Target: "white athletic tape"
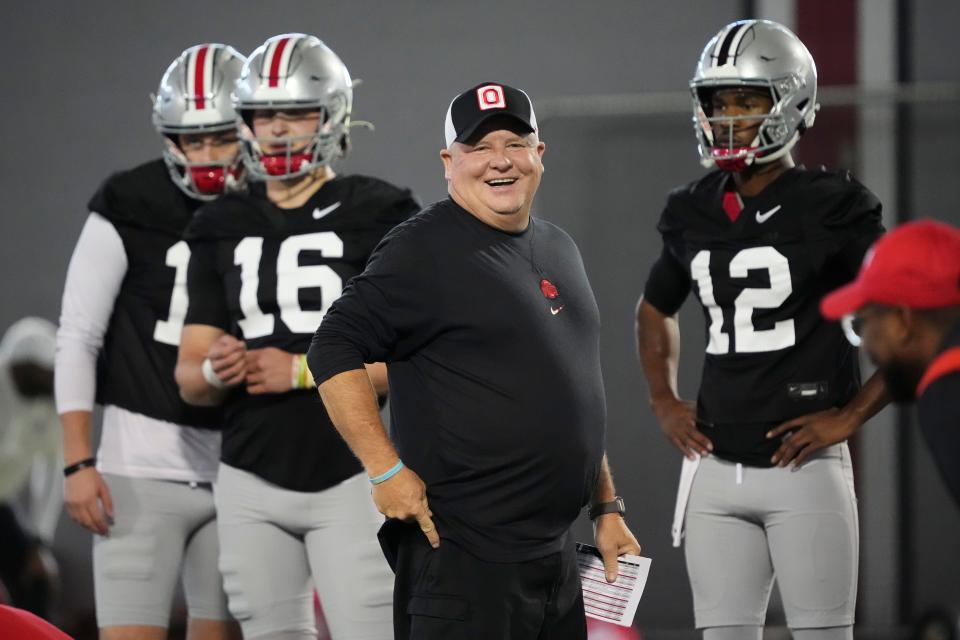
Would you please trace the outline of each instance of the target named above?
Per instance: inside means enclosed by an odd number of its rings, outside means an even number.
[[[207,383],[211,386],[218,389],[222,389],[226,387],[224,383],[217,375],[213,368],[211,360],[207,357],[202,364],[202,374]]]
[[[679,547],[684,534],[684,529],[686,510],[694,479],[701,460],[700,456],[695,454],[696,456],[694,460],[684,457],[681,471],[672,527],[672,543],[673,547]]]

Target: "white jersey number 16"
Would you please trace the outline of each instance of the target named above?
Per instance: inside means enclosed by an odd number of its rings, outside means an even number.
[[[333,232],[318,232],[288,237],[280,245],[277,262],[277,285],[276,298],[280,311],[280,318],[292,333],[314,333],[330,306],[342,293],[342,279],[327,265],[300,266],[299,255],[302,250],[319,251],[326,258],[342,258],[344,248],[342,240]],[[259,267],[262,254],[263,237],[248,237],[237,244],[234,254],[234,263],[241,267],[240,307],[245,317],[238,321],[245,338],[250,339],[269,335],[274,332],[275,317],[264,313],[259,306],[257,291],[259,284]],[[315,311],[304,311],[299,304],[299,290],[305,288],[321,288],[322,308]]]
[[[320,251],[327,258],[343,257],[343,242],[334,232],[319,232],[289,237],[281,243],[277,261],[277,299],[281,319],[292,333],[313,333],[332,303],[342,294],[342,279],[329,267],[324,265],[304,266],[299,265],[299,253],[304,250]],[[258,303],[259,270],[263,241],[263,237],[248,237],[239,242],[234,251],[234,264],[241,266],[240,306],[245,317],[238,322],[247,339],[273,334],[275,325],[275,316],[264,314]],[[155,322],[154,339],[165,344],[178,346],[188,306],[188,298],[186,282],[190,251],[186,242],[180,241],[171,247],[166,253],[166,265],[175,268],[175,279],[167,319]],[[299,305],[299,289],[316,287],[322,288],[322,309],[315,311],[304,311]]]

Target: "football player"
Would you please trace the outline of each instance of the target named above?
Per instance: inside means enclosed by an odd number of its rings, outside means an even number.
[[[190,304],[181,342],[177,376],[183,397],[194,404],[225,405],[226,421],[216,499],[222,544],[221,565],[232,612],[241,623],[245,637],[315,638],[311,584],[317,588],[332,638],[379,639],[391,636],[392,575],[375,537],[382,520],[372,502],[367,477],[330,422],[316,392],[305,358],[314,330],[347,281],[362,271],[366,260],[385,233],[419,209],[410,192],[372,177],[335,175],[331,164],[347,152],[352,101],[352,77],[338,56],[313,35],[287,34],[270,38],[249,57],[235,91],[235,103],[244,123],[244,160],[251,183],[248,194],[232,194],[203,208],[185,233],[192,250],[188,279]],[[370,365],[371,383],[383,393],[386,386],[385,366]]]
[[[776,575],[793,637],[801,640],[852,638],[857,581],[858,523],[847,438],[887,402],[882,380],[876,376],[860,388],[857,355],[837,325],[822,320],[817,307],[824,293],[854,277],[866,249],[882,233],[881,206],[876,197],[847,173],[795,166],[790,151],[817,115],[815,62],[802,42],[785,27],[765,20],[745,20],[725,26],[702,50],[691,85],[695,127],[703,164],[716,169],[670,194],[658,225],[664,250],[653,266],[637,311],[638,348],[655,414],[666,437],[689,458],[684,462],[674,528],[675,546],[686,523],[686,560],[693,593],[696,624],[707,640],[760,639],[772,583]],[[691,289],[696,290],[707,325],[706,356],[696,404],[682,401],[677,392],[679,341],[677,313]]]
[[[187,406],[181,399],[173,376],[180,333],[187,307],[186,276],[190,249],[180,236],[202,202],[214,199],[238,179],[239,142],[230,93],[245,59],[232,48],[221,44],[203,44],[186,49],[166,70],[154,101],[153,122],[164,143],[163,157],[109,177],[89,203],[90,212],[70,262],[63,297],[55,370],[56,400],[64,430],[65,500],[70,517],[93,533],[97,617],[102,639],[164,639],[178,579],[181,574],[189,613],[188,635],[192,638],[219,638],[240,632],[229,616],[218,567],[218,543],[212,487],[219,457],[221,416],[218,411]],[[91,450],[91,414],[95,400],[104,406],[102,439],[96,457]]]

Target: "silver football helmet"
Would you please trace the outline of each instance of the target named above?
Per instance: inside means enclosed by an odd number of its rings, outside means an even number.
[[[234,105],[246,125],[242,130],[244,162],[250,177],[262,180],[284,179],[304,175],[341,157],[348,148],[353,83],[346,67],[337,55],[315,36],[295,33],[274,36],[253,52],[245,64],[234,93]],[[278,139],[258,139],[253,132],[253,112],[258,109],[277,110],[317,109],[321,116],[317,131],[309,136],[289,137],[278,140],[287,148],[279,153],[266,153],[263,144],[277,145]]]
[[[799,38],[783,25],[767,20],[741,20],[726,26],[708,42],[700,57],[690,84],[693,101],[693,122],[698,141],[702,165],[706,167],[717,166],[728,171],[739,171],[753,163],[768,163],[789,153],[805,130],[813,126],[817,110],[817,73],[813,58]],[[756,116],[712,116],[712,90],[722,87],[750,87],[769,92],[774,105],[758,126],[756,138],[744,147],[733,140],[736,121],[757,120]]]
[[[237,116],[232,104],[231,93],[243,67],[244,59],[233,47],[221,44],[201,44],[186,49],[168,68],[162,77],[153,108],[153,124],[165,141],[163,156],[174,183],[189,196],[203,200],[213,200],[239,180],[239,157],[223,162],[196,163],[189,161],[177,142],[177,135],[237,130]]]

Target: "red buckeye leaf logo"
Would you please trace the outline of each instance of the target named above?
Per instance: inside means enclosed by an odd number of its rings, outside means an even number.
[[[552,300],[558,297],[559,293],[555,285],[548,280],[543,278],[540,283],[540,288],[543,295],[548,299]]]

